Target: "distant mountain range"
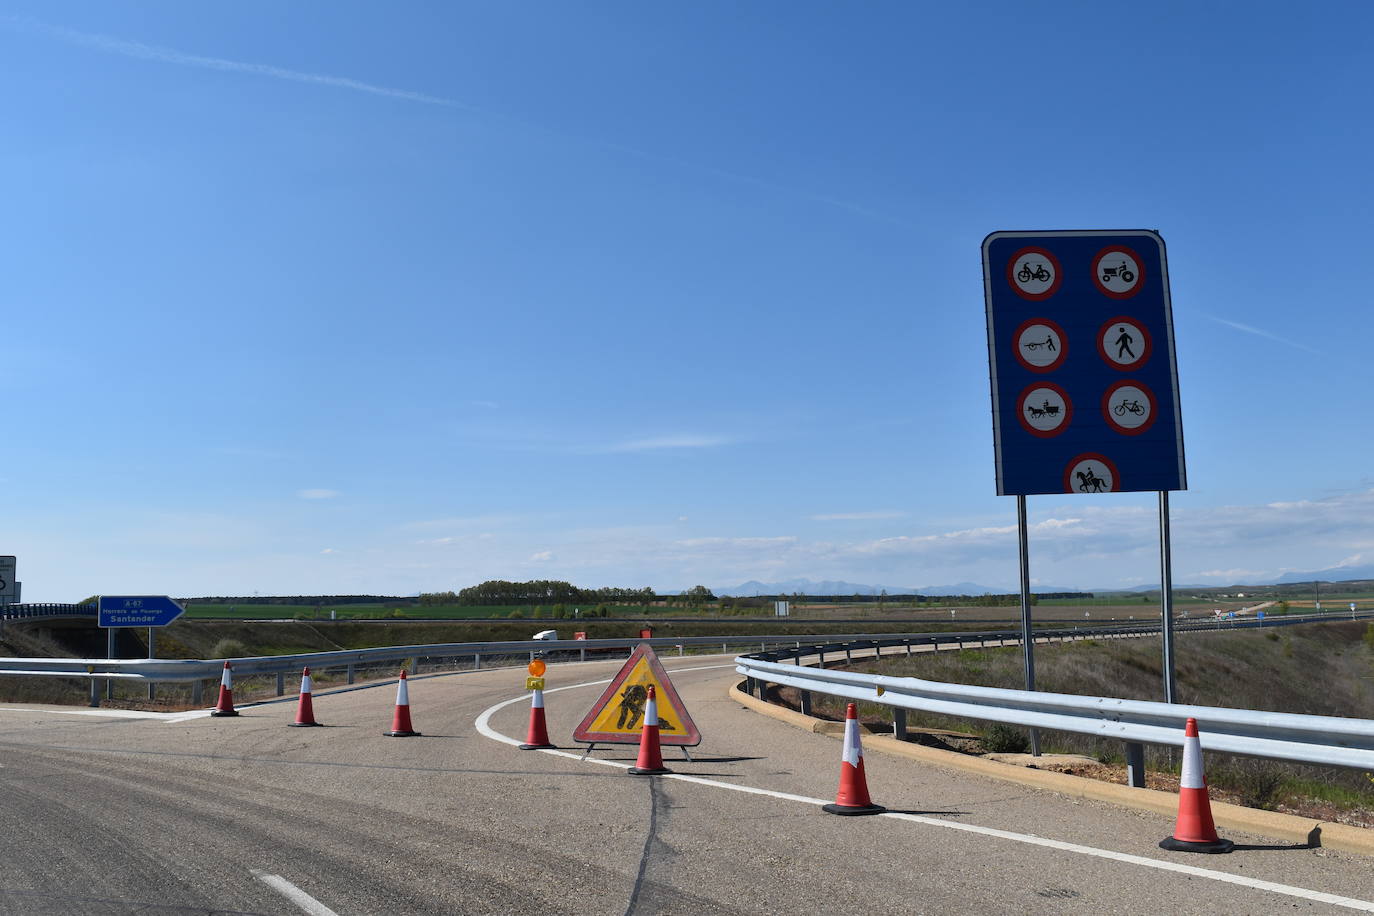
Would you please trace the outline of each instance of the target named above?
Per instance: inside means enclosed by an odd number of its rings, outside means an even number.
[[[1315,581],[1325,581],[1332,582],[1363,579],[1374,579],[1374,563],[1357,566],[1343,566],[1314,571],[1285,573],[1276,579],[1272,580],[1272,584],[1294,584]]]
[[[711,589],[718,596],[745,597],[783,595],[877,596],[885,591],[888,595],[913,594],[945,596],[960,595],[1012,594],[1019,590],[1016,586],[994,587],[968,581],[951,584],[905,586],[860,584],[841,580],[812,581],[806,577],[774,582],[751,580],[735,586],[725,586]],[[1323,570],[1289,572],[1275,578],[1260,578],[1241,583],[1228,583],[1224,585],[1175,584],[1174,589],[1207,589],[1248,586],[1298,584],[1315,581],[1336,582],[1355,580],[1374,580],[1374,565],[1331,567]],[[1131,587],[1087,588],[1035,584],[1032,591],[1042,594],[1084,591],[1096,593],[1159,591],[1160,585],[1156,583]]]
[[[804,578],[767,583],[753,580],[731,587],[721,587],[712,590],[718,596],[748,597],[787,594],[848,596],[853,595],[876,596],[884,592],[890,595],[907,594],[942,595],[978,595],[1011,593],[1012,589],[998,589],[971,582],[964,582],[947,585],[904,586],[859,584],[840,580],[814,581]],[[1059,591],[1062,589],[1048,589],[1037,587],[1037,591]]]

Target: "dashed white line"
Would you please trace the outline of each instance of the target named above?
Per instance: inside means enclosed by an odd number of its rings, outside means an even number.
[[[274,890],[311,916],[339,916],[336,912],[284,878],[254,869],[252,873],[256,879]]]
[[[1216,881],[1361,911],[1374,913],[1374,902],[1246,877],[1185,864],[1161,860],[987,827],[898,812],[885,812],[880,817],[916,822],[929,826],[950,829],[1031,845]],[[670,779],[738,792],[817,806],[827,804],[826,800],[681,774],[666,774],[657,778]],[[491,716],[504,707],[526,700],[527,696],[521,695],[494,705],[483,711],[475,721],[477,732],[493,740],[519,747],[521,742],[495,731],[490,725]],[[610,682],[608,678],[600,680],[548,689],[545,693],[595,686]],[[587,757],[587,762],[627,769],[633,764]],[[542,753],[581,761],[581,755],[560,750],[544,749]],[[735,666],[731,665],[714,665],[695,668],[679,668],[674,671],[691,671]]]

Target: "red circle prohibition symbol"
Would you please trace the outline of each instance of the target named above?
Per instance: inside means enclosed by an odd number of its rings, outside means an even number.
[[[1114,299],[1128,299],[1136,295],[1144,286],[1146,279],[1145,264],[1137,252],[1130,248],[1122,245],[1112,245],[1104,248],[1097,253],[1092,260],[1093,281],[1098,290],[1105,295]],[[1102,279],[1102,268],[1099,266],[1104,256],[1113,252],[1117,252],[1127,255],[1135,262],[1138,273],[1135,283],[1130,289],[1119,292],[1113,291],[1106,287]]]
[[[1108,387],[1103,396],[1101,404],[1103,416],[1108,425],[1118,433],[1131,436],[1139,435],[1147,431],[1156,421],[1159,411],[1158,400],[1153,392],[1144,384],[1133,380],[1121,380]],[[1136,401],[1133,409],[1130,402],[1123,401],[1114,405],[1110,402],[1117,391],[1127,387],[1133,387],[1143,392],[1148,403],[1148,416],[1140,426],[1131,427],[1121,424],[1116,417],[1117,411],[1121,411],[1120,415],[1125,416],[1127,412],[1138,413],[1140,404]]]
[[[1051,438],[1060,434],[1070,425],[1073,414],[1073,406],[1068,394],[1061,386],[1048,382],[1033,382],[1022,392],[1017,401],[1017,417],[1023,428],[1032,435],[1041,438]],[[1063,400],[1064,417],[1053,429],[1042,430],[1030,425],[1028,418],[1029,410],[1040,411],[1045,410],[1057,412],[1058,407],[1041,408],[1027,405],[1026,401],[1033,391],[1048,389],[1054,392]]]
[[[1113,318],[1102,325],[1098,332],[1096,341],[1099,354],[1105,363],[1113,368],[1123,371],[1128,371],[1138,368],[1148,360],[1152,353],[1152,338],[1143,322],[1130,316],[1122,315]],[[1108,356],[1106,339],[1113,325],[1127,324],[1141,335],[1139,354],[1132,362],[1126,363],[1117,362]]]
[[[1046,318],[1032,318],[1022,323],[1012,334],[1012,343],[1015,356],[1023,367],[1032,372],[1039,373],[1048,373],[1060,368],[1066,357],[1068,346],[1067,338],[1061,327],[1055,322]],[[1034,365],[1022,353],[1021,336],[1029,327],[1039,324],[1049,328],[1058,338],[1058,357],[1046,365]],[[1036,342],[1033,346],[1045,346]]]
[[[1060,264],[1055,256],[1047,250],[1039,247],[1032,246],[1021,249],[1014,253],[1008,261],[1006,271],[1007,282],[1016,293],[1023,298],[1034,301],[1040,301],[1048,298],[1054,294],[1061,286],[1063,274]],[[1053,267],[1054,274],[1050,287],[1039,293],[1031,293],[1022,289],[1017,281],[1015,268],[1018,260],[1023,256],[1032,253],[1039,255],[1048,261]]]
[[[1116,492],[1121,491],[1121,479],[1119,471],[1114,462],[1100,454],[1091,452],[1079,454],[1069,461],[1065,468],[1063,480],[1065,493]],[[1075,487],[1073,477],[1073,471],[1075,467],[1086,461],[1095,461],[1104,465],[1111,475],[1111,485],[1107,490],[1091,489],[1091,483],[1093,478],[1079,479],[1079,485]],[[1091,474],[1091,469],[1086,473]]]

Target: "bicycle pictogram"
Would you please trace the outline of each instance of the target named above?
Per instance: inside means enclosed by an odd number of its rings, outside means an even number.
[[[1130,400],[1123,398],[1120,402],[1113,406],[1113,411],[1117,417],[1123,416],[1128,412],[1137,416],[1143,416],[1147,409],[1142,405],[1138,399]]]
[[[1037,263],[1033,271],[1029,262],[1024,262],[1017,273],[1017,279],[1022,283],[1026,283],[1032,280],[1043,282],[1049,282],[1052,278],[1052,276],[1044,263]]]

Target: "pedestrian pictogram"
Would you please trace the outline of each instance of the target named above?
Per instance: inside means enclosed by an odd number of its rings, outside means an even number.
[[[1109,297],[1120,299],[1130,298],[1141,289],[1144,278],[1143,259],[1131,248],[1117,245],[1104,248],[1093,260],[1093,280],[1099,290]]]
[[[1023,298],[1035,301],[1047,299],[1057,291],[1062,281],[1060,266],[1054,255],[1044,248],[1028,247],[1014,253],[1007,264],[1007,278],[1013,289]]]
[[[637,647],[573,733],[574,741],[593,743],[639,743],[649,686],[656,687],[660,741],[664,744],[694,746],[700,743],[701,736],[656,655],[646,642]]]
[[[1033,372],[1044,373],[1054,371],[1062,364],[1067,354],[1067,340],[1061,327],[1050,319],[1036,318],[1024,322],[1013,336],[1015,343],[1015,354],[1021,365]]]
[[[1121,316],[1105,323],[1098,332],[1097,345],[1099,354],[1108,364],[1120,370],[1130,370],[1140,367],[1149,359],[1152,352],[1152,340],[1143,323],[1130,317]]]
[[[525,689],[530,690],[537,690],[541,691],[545,689],[545,679],[540,676],[527,676],[525,684]]]
[[[1102,400],[1103,415],[1109,426],[1118,432],[1128,435],[1138,435],[1149,429],[1157,415],[1154,396],[1143,383],[1129,380],[1118,382],[1107,389]]]
[[[1119,474],[1114,463],[1100,454],[1086,453],[1076,457],[1069,462],[1064,474],[1064,491],[1072,493],[1098,493],[1119,491],[1121,485]]]
[[[1031,385],[1023,391],[1018,401],[1018,415],[1024,428],[1034,436],[1046,438],[1058,435],[1067,427],[1072,417],[1072,405],[1066,392],[1059,386],[1045,381]]]

